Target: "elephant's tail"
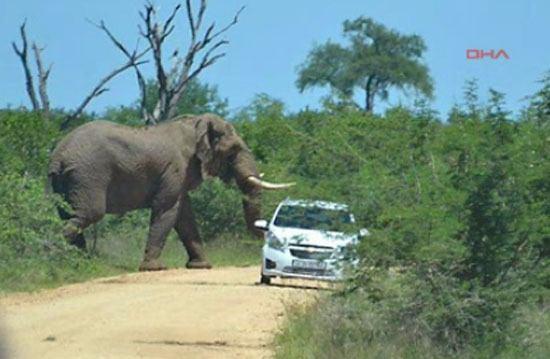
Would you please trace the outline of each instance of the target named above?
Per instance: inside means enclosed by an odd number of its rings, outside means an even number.
[[[62,161],[56,160],[52,160],[49,165],[47,179],[46,189],[46,193],[54,193],[63,194],[65,187],[65,183],[64,165]]]
[[[46,189],[46,193],[55,193],[60,195],[67,201],[67,182],[66,175],[64,172],[64,167],[62,162],[52,162],[49,167],[47,179]],[[68,212],[64,206],[57,203],[56,207],[60,218],[66,220],[71,218],[71,213]]]

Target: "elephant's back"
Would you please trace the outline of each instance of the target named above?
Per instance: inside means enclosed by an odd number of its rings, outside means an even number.
[[[139,138],[136,134],[138,130],[133,128],[106,121],[98,121],[90,122],[78,127],[65,136],[58,144],[52,154],[50,164],[50,173],[81,167],[94,167],[98,170],[101,165],[106,166],[113,162],[128,161],[137,154],[139,153],[139,147],[145,147],[140,142]]]

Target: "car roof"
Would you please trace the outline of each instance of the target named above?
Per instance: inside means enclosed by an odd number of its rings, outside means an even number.
[[[348,210],[348,205],[341,203],[327,201],[317,200],[293,199],[287,198],[280,204],[284,205],[293,206],[310,207],[308,206],[332,210]]]

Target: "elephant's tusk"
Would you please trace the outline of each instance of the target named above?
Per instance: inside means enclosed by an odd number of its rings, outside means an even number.
[[[268,190],[272,190],[285,189],[294,186],[295,184],[294,182],[290,183],[271,183],[260,179],[254,176],[250,176],[246,178],[248,179],[247,180],[254,185],[262,188]]]

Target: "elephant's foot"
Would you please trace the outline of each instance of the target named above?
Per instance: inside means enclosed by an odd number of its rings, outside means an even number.
[[[205,260],[194,259],[189,261],[188,261],[186,265],[186,268],[191,269],[210,269],[213,267],[212,266],[209,262]]]
[[[143,260],[141,264],[140,263],[139,271],[155,271],[166,270],[167,268],[160,260],[156,259],[154,260]]]

